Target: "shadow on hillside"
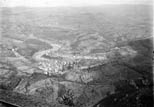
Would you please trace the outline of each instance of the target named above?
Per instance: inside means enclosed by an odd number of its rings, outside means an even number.
[[[115,90],[114,94],[106,94],[108,95],[92,107],[97,107],[99,104],[99,107],[153,107],[153,79],[152,75],[153,63],[153,51],[152,39],[150,38],[151,39],[146,39],[134,41],[129,42],[128,45],[132,47],[133,49],[137,51],[138,54],[133,58],[129,59],[126,61],[122,61],[121,64],[138,73],[141,75],[140,77],[131,79],[120,80],[114,83],[115,89]]]

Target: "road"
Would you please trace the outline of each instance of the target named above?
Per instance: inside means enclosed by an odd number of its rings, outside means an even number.
[[[84,55],[86,56],[80,55],[74,55],[68,54],[56,53],[55,55],[55,51],[59,50],[62,46],[61,44],[54,43],[48,40],[42,39],[43,38],[38,38],[33,35],[31,35],[30,38],[37,39],[43,42],[45,42],[51,45],[52,47],[53,48],[49,49],[37,52],[33,55],[33,59],[37,61],[51,61],[49,59],[42,57],[44,54],[51,53],[55,56],[52,57],[63,57],[63,58],[75,60],[76,59],[84,59],[99,60],[107,60],[106,54],[109,54],[107,53],[102,53],[101,56],[88,56]],[[141,38],[144,39],[148,39],[146,38]],[[150,38],[149,36],[148,38]]]
[[[74,59],[72,60],[79,59],[86,59],[101,60],[106,60],[107,58],[106,57],[106,53],[102,54],[102,56],[90,56],[76,55],[64,54],[58,53],[54,54],[55,50],[56,51],[61,48],[61,45],[53,43],[53,45],[50,41],[50,45],[53,47],[50,49],[49,49],[37,52],[33,55],[33,59],[37,61],[49,61],[49,59],[42,57],[43,55],[49,53],[53,53],[53,55],[56,55],[53,57],[62,57],[68,59]]]

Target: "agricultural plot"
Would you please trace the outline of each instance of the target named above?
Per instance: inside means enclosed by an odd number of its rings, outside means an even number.
[[[6,104],[19,107],[99,107],[148,107],[152,104],[153,90],[153,80],[152,76],[153,68],[153,61],[152,26],[151,6],[147,5],[102,5],[104,6],[81,7],[69,7],[71,8],[63,7],[42,8],[12,7],[9,8],[5,7],[1,8],[2,26],[0,26],[0,96],[0,106],[6,105]]]

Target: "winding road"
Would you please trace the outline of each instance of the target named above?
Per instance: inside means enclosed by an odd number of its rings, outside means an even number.
[[[35,37],[34,35],[30,35],[30,37],[28,38],[35,39],[36,39],[49,44],[49,45],[53,47],[51,49],[43,50],[37,52],[31,57],[35,60],[38,61],[49,61],[51,60],[44,57],[41,57],[44,55],[48,53],[50,54],[51,52],[53,55],[53,57],[61,57],[63,58],[75,60],[76,59],[84,59],[99,60],[107,60],[107,58],[106,54],[109,54],[107,53],[102,53],[101,56],[90,56],[86,55],[88,56],[84,55],[86,56],[82,55],[74,55],[68,54],[56,53],[57,50],[58,52],[59,48],[60,50],[62,46],[61,44],[57,44],[57,43],[53,41],[52,43],[51,41],[40,38]],[[133,51],[135,51],[131,49],[127,49],[129,50],[129,54],[133,54]],[[118,49],[120,49],[119,47]]]

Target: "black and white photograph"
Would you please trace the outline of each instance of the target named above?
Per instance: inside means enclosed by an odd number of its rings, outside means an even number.
[[[154,29],[153,24],[153,0],[0,0],[0,107],[153,107],[154,96],[153,75],[154,64],[153,33]]]

